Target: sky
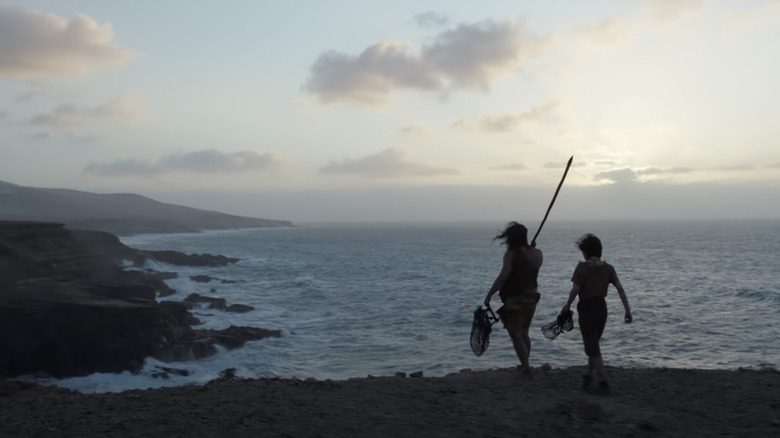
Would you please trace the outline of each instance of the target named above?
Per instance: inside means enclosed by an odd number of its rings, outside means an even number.
[[[442,1],[303,0],[294,2],[235,0],[231,2],[0,0],[0,180],[23,186],[72,189],[101,193],[136,193],[166,202],[242,215],[305,222],[374,221],[486,221],[537,220],[544,214],[570,156],[575,157],[550,219],[661,219],[780,218],[780,5],[780,0]]]

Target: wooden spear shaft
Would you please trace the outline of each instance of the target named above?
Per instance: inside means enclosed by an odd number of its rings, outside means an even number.
[[[565,170],[547,210],[541,223],[531,242],[531,247],[535,247],[535,243],[538,236],[554,204],[560,190],[563,184],[573,160],[573,156],[571,156],[567,163]]]

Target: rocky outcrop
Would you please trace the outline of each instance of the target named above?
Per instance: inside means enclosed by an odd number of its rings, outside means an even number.
[[[234,304],[228,305],[224,298],[204,296],[196,293],[193,293],[184,299],[184,302],[192,305],[206,303],[209,309],[223,310],[224,311],[238,313],[244,313],[255,309],[254,307],[242,304]]]
[[[194,330],[191,325],[197,322],[184,303],[155,301],[156,295],[171,293],[163,280],[164,276],[123,269],[121,264],[128,260],[141,265],[152,254],[126,247],[116,237],[106,233],[66,230],[62,224],[26,222],[0,222],[0,375],[11,376],[34,373],[45,373],[59,378],[102,372],[139,371],[146,357],[154,357],[164,361],[175,361],[201,358],[215,353],[217,344],[236,349],[246,341],[280,335],[279,331],[232,327],[223,331]],[[222,256],[198,255],[195,260],[224,263]]]

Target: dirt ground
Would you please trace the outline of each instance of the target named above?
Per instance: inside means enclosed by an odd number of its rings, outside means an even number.
[[[329,381],[276,379],[213,381],[207,385],[101,394],[81,394],[62,389],[36,386],[9,380],[0,382],[0,437],[376,437],[735,437],[780,436],[780,373],[772,369],[727,371],[667,369],[608,369],[612,394],[606,395],[581,390],[581,368],[536,369],[532,380],[521,377],[515,369],[463,372],[440,378],[385,377]]]

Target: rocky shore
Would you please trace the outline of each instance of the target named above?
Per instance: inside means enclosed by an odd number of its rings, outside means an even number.
[[[247,341],[280,335],[280,331],[251,327],[232,327],[222,331],[196,329],[198,321],[189,310],[196,303],[211,299],[221,310],[250,311],[251,307],[236,305],[231,309],[223,299],[212,297],[196,297],[186,302],[157,302],[155,298],[173,293],[163,280],[177,274],[140,269],[148,259],[153,259],[176,265],[217,266],[237,261],[221,255],[179,253],[174,251],[141,251],[123,245],[115,235],[105,232],[66,229],[61,223],[0,221],[0,376],[10,377],[28,374],[43,374],[58,378],[87,375],[96,372],[139,371],[148,356],[164,361],[193,360],[215,354],[218,345],[237,349]]]
[[[773,369],[728,371],[672,369],[607,369],[613,394],[601,395],[580,390],[581,369],[539,367],[531,380],[523,378],[513,369],[458,373],[440,378],[398,376],[331,381],[274,379],[246,380],[229,376],[204,385],[106,394],[80,394],[57,388],[42,387],[11,381],[0,382],[0,437],[237,437],[553,437],[737,437],[778,436],[780,432],[780,374]]]

